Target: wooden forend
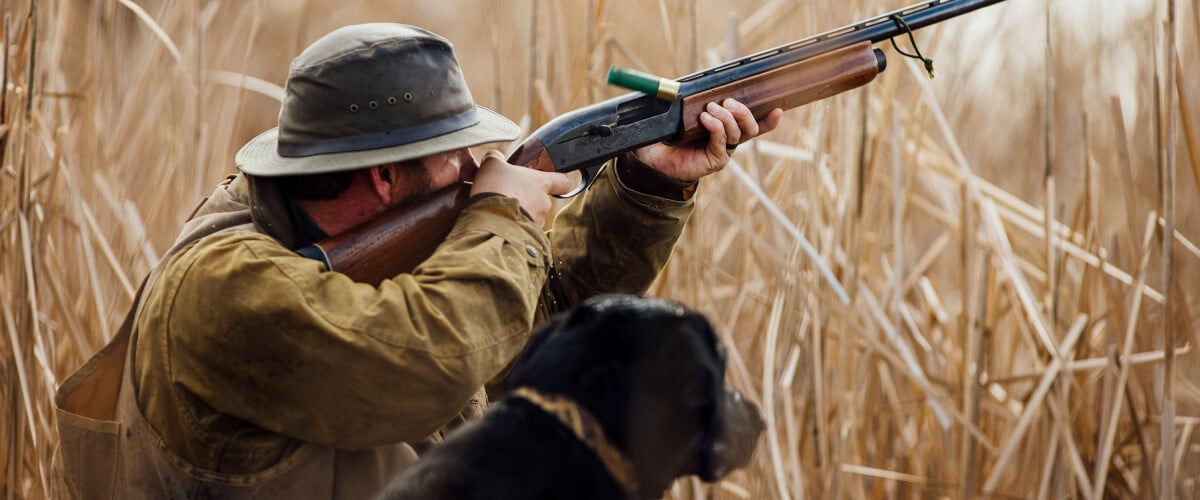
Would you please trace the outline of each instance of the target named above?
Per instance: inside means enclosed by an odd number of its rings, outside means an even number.
[[[775,108],[790,109],[838,94],[867,84],[877,76],[880,70],[880,64],[870,43],[865,42],[790,64],[758,75],[685,97],[683,103],[683,127],[677,143],[688,143],[707,137],[707,133],[698,120],[708,102],[720,103],[727,98],[733,98],[748,106],[756,118],[761,120]]]

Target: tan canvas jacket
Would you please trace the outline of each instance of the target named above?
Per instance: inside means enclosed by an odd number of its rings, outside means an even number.
[[[142,299],[128,385],[136,385],[136,408],[147,424],[146,432],[175,465],[202,479],[211,473],[224,482],[275,474],[313,447],[351,452],[439,438],[440,430],[486,400],[479,388],[498,377],[521,349],[532,328],[549,313],[543,288],[552,261],[566,296],[575,301],[600,292],[643,292],[662,268],[694,204],[631,190],[610,167],[592,188],[558,215],[553,231],[544,233],[519,212],[515,199],[496,196],[476,201],[463,212],[446,242],[417,269],[372,287],[324,270],[319,262],[300,257],[251,225],[222,230],[187,243],[166,259]],[[386,465],[368,475],[388,478],[410,461],[389,459]]]

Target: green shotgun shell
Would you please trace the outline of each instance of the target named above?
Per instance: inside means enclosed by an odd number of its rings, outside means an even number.
[[[679,95],[680,83],[673,80],[652,75],[640,71],[613,66],[608,70],[607,83],[624,88],[649,94],[664,100],[673,100]]]

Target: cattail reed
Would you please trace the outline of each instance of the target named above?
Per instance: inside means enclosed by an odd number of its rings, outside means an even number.
[[[701,181],[696,211],[666,271],[650,290],[708,313],[728,347],[728,378],[762,408],[770,425],[751,466],[715,486],[680,480],[670,498],[1195,498],[1200,492],[1200,201],[1200,79],[1200,14],[1194,1],[1009,2],[915,34],[924,51],[938,61],[939,79],[931,80],[887,45],[890,69],[868,88],[789,112],[777,131],[738,151],[727,171]],[[479,2],[169,2],[157,0],[14,0],[5,2],[0,110],[0,497],[47,498],[56,478],[51,465],[57,438],[51,400],[56,384],[112,336],[143,276],[202,197],[233,168],[233,154],[247,139],[274,125],[289,59],[316,37],[348,22],[393,21],[420,25],[451,38],[479,103],[500,108],[531,131],[554,114],[618,92],[598,84],[609,63],[669,76],[721,61],[732,49],[749,52],[899,7],[906,2],[627,0],[490,2],[481,12]],[[831,289],[823,275],[834,276],[846,290]]]

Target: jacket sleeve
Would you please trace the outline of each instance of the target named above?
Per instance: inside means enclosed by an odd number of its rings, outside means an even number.
[[[663,189],[671,182],[656,178],[648,167],[626,156],[611,162],[593,186],[559,213],[549,237],[555,256],[555,265],[563,291],[571,303],[577,303],[591,296],[602,293],[644,293],[665,265],[673,247],[694,208],[693,192],[695,185],[679,185],[683,190],[678,197],[667,195]]]
[[[172,302],[176,305],[169,321],[172,383],[194,394],[216,410],[274,432],[310,442],[353,449],[424,439],[452,419],[477,389],[498,373],[525,344],[549,262],[549,243],[542,231],[520,214],[516,199],[495,196],[476,201],[464,211],[447,239],[430,258],[410,274],[402,274],[375,287],[354,282],[340,273],[324,272],[318,262],[297,256],[265,236],[240,237],[214,243],[190,264]]]

